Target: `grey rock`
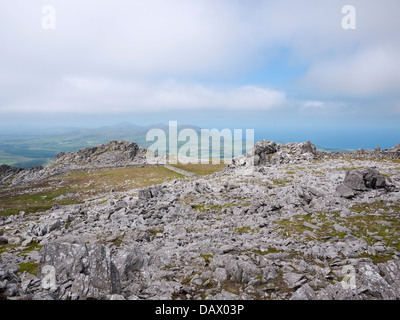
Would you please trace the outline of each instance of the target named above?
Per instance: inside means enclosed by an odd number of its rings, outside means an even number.
[[[64,221],[63,221],[60,219],[52,219],[41,224],[33,227],[32,232],[33,235],[39,236],[43,236],[57,229],[63,225]]]
[[[224,268],[217,268],[215,271],[213,276],[215,280],[222,282],[228,279],[228,275],[226,269]]]
[[[257,142],[254,146],[252,152],[254,155],[254,165],[257,166],[266,164],[270,162],[270,156],[278,151],[279,147],[275,142],[272,142],[268,140],[262,140],[264,141]]]
[[[276,279],[274,278],[278,277],[279,273],[277,268],[273,266],[268,266],[263,269],[263,277],[267,280],[265,281],[270,281]]]
[[[283,275],[283,278],[284,280],[290,288],[296,289],[302,286],[307,280],[303,274],[291,273],[287,273]]]
[[[400,143],[397,144],[397,145],[389,149],[390,152],[400,152]]]
[[[234,258],[233,257],[231,258],[228,257],[226,260],[225,264],[225,268],[228,278],[229,279],[233,281],[239,282],[242,281],[242,275],[243,271],[240,267],[237,260]]]
[[[132,245],[129,250],[118,250],[116,254],[112,256],[112,261],[118,270],[119,271],[120,279],[124,281],[128,279],[132,271],[137,271],[141,269],[148,262],[146,257],[136,245]]]
[[[144,200],[155,198],[164,194],[164,193],[163,189],[159,186],[154,186],[156,187],[151,187],[140,189],[138,192],[138,198]]]
[[[17,295],[19,291],[18,289],[18,285],[15,283],[8,283],[5,290],[5,296],[9,297],[13,297]]]
[[[106,300],[127,300],[124,297],[124,296],[116,294],[114,294],[107,297],[108,299]]]
[[[238,300],[239,298],[239,296],[233,293],[222,290],[222,291],[218,293],[215,295],[208,295],[205,300]]]
[[[2,290],[3,291],[7,286],[8,281],[5,279],[2,281],[0,281],[0,291],[1,289],[0,294]]]
[[[112,261],[109,249],[102,245],[88,244],[50,243],[42,248],[38,274],[39,278],[46,276],[41,273],[43,266],[51,266],[55,268],[55,273],[58,284],[68,281],[73,281],[70,290],[72,296],[81,299],[93,298],[98,299],[109,294],[119,294],[121,289],[120,284],[119,273]]]
[[[363,170],[364,181],[367,188],[377,189],[378,188],[384,188],[386,185],[386,179],[384,176],[380,175],[379,171],[369,168],[367,168]]]
[[[315,155],[317,153],[316,146],[309,141],[299,144],[300,151],[302,154],[305,153],[310,153]]]
[[[368,190],[365,184],[364,180],[364,176],[362,172],[358,170],[347,171],[343,184],[354,190],[361,191],[366,191]]]
[[[315,300],[316,298],[316,294],[314,290],[310,287],[310,285],[306,283],[307,284],[302,285],[299,289],[298,288],[295,292],[291,297],[290,300]]]
[[[347,199],[351,199],[352,198],[356,195],[352,188],[343,183],[336,187],[336,193],[340,195],[342,197]]]
[[[387,187],[387,181],[385,177],[380,174],[378,170],[371,168],[365,168],[361,170],[352,170],[347,172],[344,180],[343,184],[352,189],[358,191],[366,191],[369,189],[379,189]],[[341,192],[344,193],[349,192],[343,188],[342,188]]]
[[[315,231],[315,229],[319,229],[319,227],[308,222],[303,222],[303,226],[314,229]]]
[[[251,261],[243,261],[241,264],[242,273],[242,277],[241,281],[245,283],[247,283],[254,279],[255,278],[260,276],[261,274],[262,276],[263,271],[259,268]]]

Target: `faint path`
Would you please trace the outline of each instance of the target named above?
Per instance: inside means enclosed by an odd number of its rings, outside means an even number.
[[[169,170],[173,171],[179,174],[181,174],[185,176],[192,177],[198,177],[198,175],[191,172],[176,168],[167,164],[165,164],[164,167]]]

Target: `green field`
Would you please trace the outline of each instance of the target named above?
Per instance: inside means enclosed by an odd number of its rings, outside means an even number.
[[[75,172],[49,179],[32,185],[28,187],[8,189],[0,191],[0,216],[16,215],[21,211],[28,213],[42,212],[52,208],[53,204],[66,205],[80,203],[86,199],[107,194],[112,190],[116,192],[128,191],[134,189],[159,184],[162,182],[184,177],[183,176],[163,167],[146,167],[142,168],[126,168]],[[65,196],[60,199],[59,196]]]

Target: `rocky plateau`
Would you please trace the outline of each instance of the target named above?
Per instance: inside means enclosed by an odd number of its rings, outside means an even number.
[[[0,217],[0,299],[65,300],[105,299],[112,300],[166,299],[221,300],[229,299],[320,300],[400,299],[400,145],[388,150],[360,151],[353,153],[330,153],[318,151],[311,142],[282,145],[264,139],[256,144],[250,153],[235,158],[224,170],[203,176],[192,174],[151,186],[119,192],[111,191],[79,203],[60,205],[55,201],[52,209],[41,212],[24,212]],[[30,184],[70,172],[81,172],[109,168],[146,166],[146,151],[133,143],[113,141],[105,145],[57,155],[49,165],[27,170],[0,165],[0,194],[22,186],[29,189]]]

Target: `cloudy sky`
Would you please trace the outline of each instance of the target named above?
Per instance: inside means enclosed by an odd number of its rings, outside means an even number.
[[[311,139],[326,145],[334,146],[333,141],[341,137],[340,145],[346,147],[345,139],[353,136],[352,146],[368,138],[386,148],[400,141],[400,18],[400,2],[396,0],[249,0],[83,0],[0,0],[0,126],[19,126],[23,124],[83,126],[95,126],[127,121],[138,124],[165,123],[172,120],[205,128],[253,128],[266,137],[281,141]],[[356,9],[356,29],[342,29],[343,6],[349,4]],[[55,8],[55,29],[44,28],[49,22],[49,11],[42,11],[46,4]]]

